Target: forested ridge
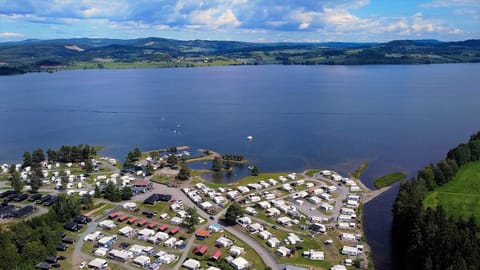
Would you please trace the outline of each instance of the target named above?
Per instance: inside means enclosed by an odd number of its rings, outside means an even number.
[[[468,163],[480,160],[480,131],[470,137],[469,143],[463,143],[450,150],[444,159],[435,164],[431,164],[421,169],[413,180],[401,184],[393,209],[392,242],[396,269],[447,269],[451,270],[470,269],[480,269],[480,228],[473,218],[463,219],[447,215],[445,211],[440,204],[434,209],[424,207],[423,200],[428,192],[451,181],[462,166]]]

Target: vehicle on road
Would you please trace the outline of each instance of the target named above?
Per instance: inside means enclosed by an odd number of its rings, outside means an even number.
[[[87,265],[88,264],[84,261],[82,261],[79,266],[80,269],[82,269],[86,267]]]

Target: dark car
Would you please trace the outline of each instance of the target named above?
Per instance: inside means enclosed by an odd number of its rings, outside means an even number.
[[[122,250],[123,249],[127,248],[130,244],[126,242],[122,242],[122,244],[121,242],[119,246]]]
[[[301,246],[295,246],[295,250],[301,250],[304,248]]]
[[[272,229],[277,229],[277,226],[276,225],[272,225]]]
[[[56,259],[60,260],[64,260],[67,258],[64,256],[60,256],[62,255],[56,257],[58,258]]]
[[[59,263],[54,263],[49,265],[52,267],[55,268],[60,268],[61,267]]]
[[[210,221],[211,220],[214,220],[215,219],[214,216],[209,216]]]

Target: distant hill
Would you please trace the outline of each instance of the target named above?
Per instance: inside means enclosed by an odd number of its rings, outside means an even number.
[[[383,43],[353,43],[335,42],[313,43],[257,43],[233,41],[198,40],[179,40],[151,37],[134,39],[79,38],[67,39],[39,40],[32,39],[16,42],[10,42],[0,43],[0,66],[6,67],[11,70],[27,72],[50,69],[109,68],[144,67],[166,67],[216,65],[271,64],[297,64],[301,65],[332,64],[352,65],[365,64],[418,64],[441,63],[480,62],[480,40],[470,40],[455,42],[444,42],[436,40],[399,40]],[[51,66],[41,65],[46,61],[51,61],[60,64]]]

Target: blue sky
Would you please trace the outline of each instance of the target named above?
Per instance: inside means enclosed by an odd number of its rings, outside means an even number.
[[[188,40],[193,39],[226,40],[235,40],[257,42],[314,42],[337,41],[353,42],[376,41],[380,42],[398,39],[437,39],[447,41],[480,38],[480,0],[289,0],[117,0],[0,0],[0,42],[28,39],[49,39],[83,37],[122,38],[126,39],[152,36]]]

